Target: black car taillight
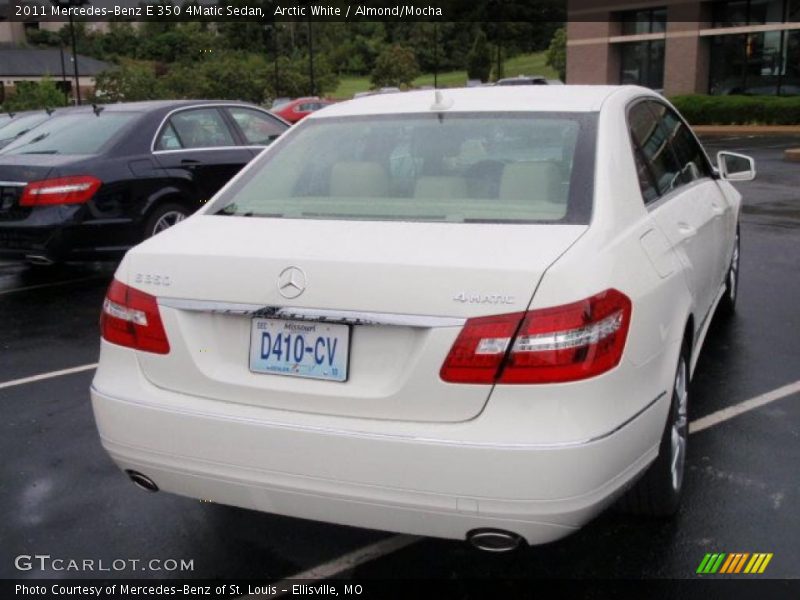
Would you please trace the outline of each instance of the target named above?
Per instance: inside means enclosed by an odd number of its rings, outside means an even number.
[[[54,178],[28,183],[24,189],[19,202],[19,206],[31,206],[77,204],[85,203],[95,194],[102,184],[100,180],[92,176],[85,175]]]

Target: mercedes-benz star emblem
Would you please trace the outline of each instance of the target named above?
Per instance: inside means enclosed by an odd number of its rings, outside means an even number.
[[[278,277],[278,290],[281,295],[288,299],[292,299],[301,295],[305,290],[307,283],[306,273],[298,267],[290,266],[283,270]]]

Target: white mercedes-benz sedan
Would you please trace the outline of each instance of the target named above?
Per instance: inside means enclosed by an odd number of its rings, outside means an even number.
[[[525,86],[424,91],[366,97],[317,111],[269,147],[195,215],[129,251],[115,274],[103,306],[101,356],[90,394],[104,449],[139,486],[277,514],[399,532],[468,540],[482,549],[499,550],[566,537],[619,497],[635,512],[664,516],[677,511],[686,458],[688,385],[713,314],[734,311],[738,281],[740,196],[729,182],[756,176],[751,158],[720,152],[715,169],[687,123],[663,97],[640,87]]]

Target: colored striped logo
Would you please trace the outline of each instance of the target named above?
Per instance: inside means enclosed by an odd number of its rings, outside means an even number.
[[[773,553],[706,553],[696,571],[697,574],[763,574],[767,566],[773,557]]]

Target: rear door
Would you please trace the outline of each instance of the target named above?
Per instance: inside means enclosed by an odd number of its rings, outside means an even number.
[[[631,106],[628,115],[630,130],[642,193],[653,219],[672,245],[684,266],[688,285],[695,300],[698,314],[697,327],[701,328],[718,288],[718,233],[716,226],[715,204],[719,199],[719,192],[715,183],[702,169],[703,165],[682,164],[676,153],[671,140],[675,130],[669,128],[662,118],[664,111],[660,103],[644,99]]]
[[[169,116],[158,133],[154,145],[154,154],[161,167],[167,170],[171,176],[191,181],[198,193],[197,200],[204,201],[208,200],[244,166],[252,159],[252,152],[238,142],[237,133],[230,127],[223,114],[220,106],[201,106],[176,111]]]
[[[711,229],[715,244],[714,252],[716,267],[716,277],[712,279],[712,295],[718,292],[727,273],[736,227],[737,216],[734,208],[723,193],[717,183],[712,181],[712,168],[704,151],[687,124],[674,110],[659,101],[650,104],[668,132],[672,147],[680,165],[682,175],[681,179],[683,184],[702,182],[703,193],[709,197],[713,219]]]

